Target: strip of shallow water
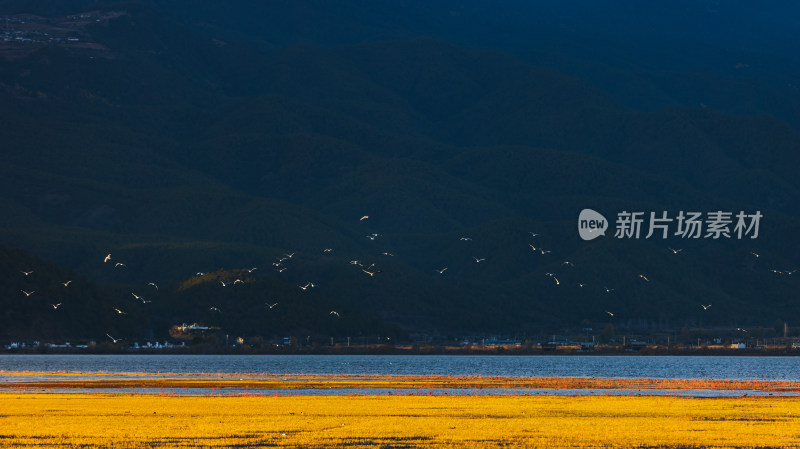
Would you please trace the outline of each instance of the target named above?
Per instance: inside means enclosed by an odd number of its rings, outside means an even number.
[[[663,389],[494,389],[459,389],[443,388],[403,389],[381,388],[355,388],[275,390],[196,388],[94,388],[88,389],[74,388],[70,389],[56,388],[9,388],[7,392],[65,394],[123,394],[168,395],[231,396],[381,396],[389,395],[410,396],[444,395],[459,396],[669,396],[703,398],[730,397],[759,397],[778,396],[783,397],[800,396],[800,391],[780,391],[772,392],[752,390],[685,390]]]
[[[395,375],[418,376],[481,376],[532,377],[647,378],[672,379],[729,379],[800,380],[800,357],[702,356],[468,356],[358,355],[100,355],[18,355],[2,354],[0,358],[0,371],[46,371],[112,373],[242,373],[257,374],[262,373],[320,375]]]

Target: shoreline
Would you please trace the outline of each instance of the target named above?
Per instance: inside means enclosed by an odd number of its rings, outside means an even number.
[[[744,391],[774,393],[800,394],[800,380],[716,379],[613,378],[597,377],[540,377],[413,375],[291,374],[215,373],[151,373],[131,372],[117,373],[38,371],[0,371],[0,391],[46,389],[90,391],[116,389],[134,393],[138,390],[171,390],[200,389],[210,391],[235,390],[240,391],[265,392],[307,390],[340,390],[344,391],[373,390],[398,390],[402,391],[421,390],[500,390],[512,392],[516,390],[633,390],[642,392],[653,391]]]
[[[638,356],[642,357],[657,356],[736,357],[740,356],[757,357],[800,357],[800,350],[778,349],[667,349],[646,347],[638,350],[615,349],[611,350],[577,350],[571,349],[539,350],[529,350],[514,348],[493,348],[482,350],[472,350],[437,348],[425,351],[396,348],[375,348],[363,350],[359,349],[303,350],[290,351],[278,350],[267,351],[222,349],[214,350],[188,348],[120,350],[97,350],[56,348],[4,351],[0,351],[0,356],[7,355],[165,355],[172,356],[176,355],[255,356],[259,355],[278,356],[328,355],[345,356],[389,356],[393,355],[402,356],[588,356]]]

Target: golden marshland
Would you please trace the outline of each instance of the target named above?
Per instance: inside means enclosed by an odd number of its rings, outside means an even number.
[[[127,447],[332,447],[549,447],[799,447],[800,439],[800,397],[749,397],[704,399],[670,396],[480,396],[367,395],[305,396],[256,395],[220,396],[116,394],[52,394],[0,392],[0,446],[5,447]]]

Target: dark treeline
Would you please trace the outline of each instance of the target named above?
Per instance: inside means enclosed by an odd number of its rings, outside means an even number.
[[[676,18],[655,6],[614,5],[618,34],[601,32],[588,20],[599,8],[580,1],[579,13],[522,2],[393,3],[369,2],[271,2],[255,5],[233,2],[64,2],[0,1],[0,15],[37,14],[39,18],[5,22],[0,50],[0,208],[0,242],[27,253],[3,247],[1,337],[164,337],[172,326],[195,322],[245,336],[317,335],[321,336],[497,333],[516,335],[606,326],[651,332],[689,328],[771,326],[777,321],[800,322],[797,298],[800,260],[800,145],[796,37],[787,21],[797,6],[781,1],[752,6],[688,1],[675,4],[685,33],[666,25]],[[612,221],[620,211],[762,211],[759,239],[613,239],[613,225],[606,237],[585,243],[577,236],[576,217],[586,206],[602,212]],[[297,255],[279,267],[272,265],[289,252]],[[381,272],[373,277],[361,270],[372,265]],[[240,277],[245,283],[221,287]]]

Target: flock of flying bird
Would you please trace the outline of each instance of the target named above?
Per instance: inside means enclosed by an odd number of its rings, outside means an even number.
[[[791,275],[797,271],[797,269],[783,271],[774,269],[770,269],[769,271],[783,275]],[[529,245],[534,252],[539,251],[542,255],[550,253],[529,243]],[[551,277],[554,281],[556,285],[562,285],[554,273],[549,272],[544,275]],[[683,249],[674,249],[670,247],[666,249],[674,255],[676,255],[683,251]],[[700,303],[699,306],[705,311],[712,307],[712,304],[706,304]],[[636,276],[646,282],[651,282],[645,274],[639,274]],[[603,291],[608,294],[613,293],[615,289],[607,287],[603,287]],[[573,263],[569,261],[565,261],[561,264],[571,267],[575,267]],[[760,258],[760,255],[754,251],[750,251],[750,254],[756,258]],[[612,317],[616,315],[612,312],[606,310],[605,313]],[[578,287],[583,288],[586,284],[582,283],[578,283]],[[532,232],[530,232],[531,236],[535,237],[539,235]]]
[[[366,267],[358,260],[350,260],[350,264],[360,268],[362,272],[371,277],[384,272],[380,269],[375,269],[375,262]],[[274,270],[279,273],[284,272],[287,268],[285,264],[294,257],[295,252],[285,254],[272,264]],[[553,253],[531,243],[527,243],[533,252],[542,255]],[[790,276],[795,273],[798,269],[790,270],[769,269],[773,273]],[[319,285],[309,281],[302,285],[296,286],[304,292]],[[222,287],[244,283],[243,279],[237,279],[231,282],[219,281]],[[133,298],[145,304],[153,302],[140,295],[130,292]],[[544,274],[553,279],[556,286],[563,285],[555,273],[548,272]],[[123,340],[122,338],[115,338],[106,332],[107,337],[115,344]],[[278,306],[279,302],[266,303],[265,308],[272,309]],[[334,309],[327,314],[333,317],[340,318],[341,314]],[[373,233],[365,236],[371,240],[376,240],[381,234]],[[35,291],[20,290],[27,298],[35,294]],[[678,255],[683,249],[666,248],[674,255]],[[482,263],[488,259],[473,256],[474,263]],[[116,307],[112,308],[118,315],[126,315],[128,313]],[[114,268],[126,268],[125,264],[121,262],[114,262]],[[110,253],[103,258],[103,263],[108,263],[113,259]],[[434,271],[441,275],[448,271],[448,266]],[[613,293],[615,289],[603,286],[603,291],[607,294]],[[637,274],[639,278],[646,282],[651,282],[645,274]],[[567,267],[575,267],[573,263],[565,260],[561,265]],[[145,284],[157,291],[159,287],[155,282]],[[213,306],[208,309],[213,312],[223,313],[218,307]],[[703,310],[708,310],[713,304],[699,304]],[[323,248],[323,254],[333,253],[333,248]],[[467,242],[473,241],[471,237],[460,237],[460,241]],[[20,271],[26,277],[32,275],[35,271]],[[49,304],[56,311],[62,303]],[[68,280],[61,283],[65,288],[69,286],[72,280]],[[756,258],[761,256],[752,250],[749,254]],[[243,271],[251,273],[259,268],[254,267]],[[382,255],[389,256],[395,256],[395,254],[383,251]],[[370,217],[366,215],[361,217],[359,221],[366,221]],[[616,314],[606,309],[605,313],[612,317]],[[529,231],[532,239],[540,235]],[[205,276],[205,272],[197,272],[195,276]],[[578,288],[584,288],[586,284],[578,282]]]

